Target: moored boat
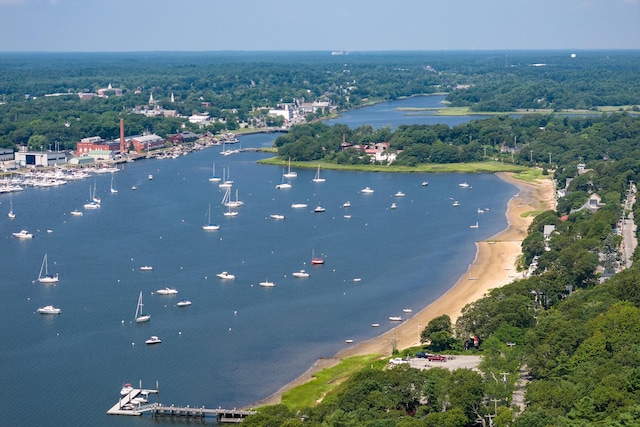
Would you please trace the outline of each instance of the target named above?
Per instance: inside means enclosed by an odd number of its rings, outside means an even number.
[[[181,301],[176,304],[179,307],[183,307],[190,306],[192,304],[190,300],[186,299],[182,299]]]
[[[28,231],[23,229],[22,231],[12,233],[13,236],[20,239],[29,239],[33,238],[33,234],[28,232]]]
[[[145,341],[145,343],[150,345],[153,344],[158,344],[162,342],[160,338],[157,336],[151,336],[150,338]]]
[[[160,289],[156,291],[157,294],[162,295],[170,295],[177,294],[178,292],[177,290],[173,288],[165,287],[164,289]]]
[[[300,271],[292,273],[293,276],[299,278],[306,278],[310,276],[309,273],[302,269]]]
[[[60,314],[62,310],[51,305],[46,305],[48,306],[41,307],[37,309],[37,312],[41,314]]]
[[[216,276],[221,279],[225,279],[230,280],[235,279],[235,275],[231,274],[226,271],[216,274]]]

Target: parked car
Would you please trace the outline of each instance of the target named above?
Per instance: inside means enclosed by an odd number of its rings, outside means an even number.
[[[415,353],[414,357],[419,358],[428,358],[428,357],[432,356],[432,354],[424,352],[418,352],[416,353]]]
[[[399,358],[393,358],[389,360],[389,362],[391,365],[395,365],[409,363],[408,361],[404,360],[403,359],[398,357]]]
[[[441,355],[431,355],[426,358],[430,361],[439,361],[443,362],[447,360],[447,359],[445,356]]]

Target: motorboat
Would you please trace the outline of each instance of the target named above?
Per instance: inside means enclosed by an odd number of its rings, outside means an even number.
[[[267,280],[264,281],[259,283],[260,286],[265,287],[274,287],[275,285],[275,283]]]
[[[452,205],[454,207],[458,207],[460,206],[460,202],[458,201],[454,201]]]
[[[145,343],[150,345],[153,344],[158,344],[162,342],[160,338],[157,336],[151,336],[150,338],[145,341]]]
[[[125,396],[129,394],[130,392],[134,390],[133,386],[129,383],[125,383],[122,388],[120,392],[121,396]]]
[[[480,208],[478,208],[477,211],[478,214],[482,214],[486,211],[484,209]]]
[[[370,194],[374,193],[374,190],[367,186],[368,187],[366,187],[360,191],[362,192],[360,193],[366,194]]]
[[[349,344],[353,343],[354,340],[352,339],[347,339],[346,338],[345,343]]]
[[[286,183],[284,182],[275,186],[276,189],[288,189],[292,188],[292,185],[288,182]]]
[[[54,283],[58,283],[59,279],[58,274],[53,275],[48,273],[48,265],[47,254],[45,254],[42,263],[38,278],[38,282],[43,283],[49,284]]]
[[[135,314],[134,318],[137,323],[142,323],[150,320],[150,315],[148,314],[144,314],[143,312],[142,291],[140,291],[139,297]]]
[[[28,232],[28,231],[23,229],[22,231],[12,233],[13,236],[20,239],[29,239],[33,238],[33,234]]]
[[[351,207],[351,205],[350,201],[347,201],[343,203],[342,207],[345,208]]]
[[[398,191],[395,195],[395,197],[404,197],[405,195],[406,194],[401,191]]]
[[[165,287],[164,289],[160,289],[156,291],[157,294],[162,295],[170,295],[177,294],[178,292],[177,290],[173,288]]]
[[[372,322],[371,327],[378,327],[381,325],[378,323],[373,323]]]
[[[404,311],[402,312],[407,313],[412,313],[412,309],[408,308],[406,308],[402,310]]]
[[[458,184],[459,187],[464,188],[469,188],[469,184],[467,182],[463,182],[463,183]]]
[[[192,304],[190,300],[186,299],[183,299],[176,304],[179,307],[183,307],[190,306]]]
[[[215,275],[221,279],[227,279],[232,280],[230,279],[235,279],[235,275],[231,274],[226,271],[224,271]]]
[[[270,218],[277,220],[284,220],[285,218],[285,216],[280,214],[272,214],[271,213]]]
[[[352,218],[352,215],[348,214],[347,214],[343,216],[345,217],[344,218],[348,219]]]
[[[400,316],[390,316],[389,319],[391,321],[401,321],[404,319]]]
[[[311,261],[311,264],[314,265],[319,265],[324,264],[324,259],[320,257],[313,257]]]
[[[428,186],[428,181],[423,181],[421,185],[425,187]]]
[[[37,312],[41,314],[60,314],[62,310],[51,305],[46,305],[48,306],[41,307],[37,309]]]
[[[291,208],[297,209],[301,208],[305,208],[309,205],[302,203],[293,203],[291,206]]]
[[[316,206],[318,207],[314,208],[314,212],[318,213],[325,212],[326,209],[325,208],[321,206]]]
[[[223,214],[224,216],[231,217],[236,216],[238,215],[238,211],[232,211],[229,207],[229,210]]]
[[[83,214],[83,212],[76,209],[76,210],[71,211],[70,214],[73,216],[82,216]]]
[[[149,174],[148,177],[149,180],[153,180],[153,178],[154,178],[152,174]]]
[[[396,203],[392,203],[390,207],[390,209],[396,209],[397,207]]]
[[[302,269],[300,271],[292,273],[293,276],[299,278],[307,278],[310,276],[309,273]]]
[[[358,277],[357,277],[353,279],[353,282],[360,282],[362,279]]]
[[[145,266],[141,266],[140,269],[142,271],[152,271],[153,269],[153,267],[148,265],[143,265]]]
[[[137,185],[136,187],[135,185],[131,187],[131,190],[137,190]]]

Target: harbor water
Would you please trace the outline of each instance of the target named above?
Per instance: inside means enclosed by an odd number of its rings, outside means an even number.
[[[0,337],[0,409],[3,425],[98,426],[134,426],[149,423],[149,417],[106,416],[105,411],[115,403],[124,382],[159,389],[158,401],[167,404],[230,408],[248,405],[268,396],[304,372],[319,358],[333,356],[347,345],[344,340],[363,341],[397,326],[389,316],[411,316],[402,309],[420,310],[448,290],[474,261],[475,241],[488,238],[506,227],[505,206],[517,189],[492,175],[368,173],[320,170],[325,182],[312,182],[316,169],[298,169],[290,189],[277,189],[285,167],[258,165],[257,160],[271,155],[254,151],[221,156],[218,146],[173,159],[146,159],[127,164],[112,177],[117,193],[111,193],[111,173],[51,188],[28,188],[11,196],[16,219],[8,219],[9,194],[0,194],[0,280],[2,333]],[[224,216],[223,189],[210,180],[214,168],[234,181],[230,195],[244,202],[235,217]],[[270,146],[278,134],[259,134],[240,137],[241,148]],[[59,274],[60,283],[45,285],[36,280],[46,253],[49,273]],[[150,321],[136,324],[134,317],[140,291]],[[84,210],[92,186],[102,200],[100,209]],[[35,311],[46,304],[61,308],[60,315],[41,315]],[[204,231],[209,207],[218,231]],[[11,234],[24,229],[35,234],[33,239],[17,239]],[[178,289],[177,295],[160,295],[155,291],[168,287]],[[222,280],[215,276],[223,270],[235,275],[235,280]],[[310,273],[309,278],[293,278],[292,273],[303,269]],[[161,338],[162,344],[144,345],[152,334]],[[360,124],[367,124],[367,109],[360,109]],[[324,265],[311,265],[312,256],[324,258]],[[189,307],[176,306],[184,297],[193,302]],[[276,283],[273,288],[259,286],[264,280]],[[75,208],[84,212],[82,216],[70,215]],[[389,113],[388,121],[404,119]],[[361,192],[366,186],[374,190],[370,195]],[[307,204],[306,208],[292,208],[291,204]],[[272,214],[284,215],[284,219],[274,220]],[[140,271],[146,265],[154,267],[152,271]],[[320,205],[325,212],[313,212]]]

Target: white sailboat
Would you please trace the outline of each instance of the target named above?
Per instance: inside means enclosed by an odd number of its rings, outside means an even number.
[[[219,185],[219,188],[228,188],[232,187],[233,183],[233,181],[229,179],[230,174],[226,174],[228,175],[225,179],[225,175],[226,169],[223,169],[223,177],[222,181]]]
[[[222,201],[223,206],[227,206],[228,207],[228,211],[223,213],[226,216],[234,216],[238,215],[238,212],[231,209],[230,200],[230,187],[227,187],[224,195]]]
[[[112,172],[111,182],[110,191],[113,194],[118,193],[118,191],[114,186],[114,176]]]
[[[215,230],[219,230],[220,226],[211,222],[211,207],[209,204],[208,215],[208,221],[202,226],[203,230],[210,231]]]
[[[238,197],[238,191],[236,188],[235,197],[235,201],[230,200],[230,197],[229,199],[225,204],[225,206],[230,207],[238,207],[244,204],[244,202],[240,201]]]
[[[100,203],[96,201],[94,195],[94,190],[92,193],[92,188],[90,185],[90,193],[89,202],[82,206],[86,209],[96,209],[100,208]]]
[[[288,165],[288,172],[282,175],[286,178],[293,178],[297,177],[297,172],[293,171],[292,173],[291,168],[291,158],[289,158]]]
[[[8,213],[8,218],[13,219],[17,216],[16,215],[13,210],[12,199],[11,192],[10,194],[10,209]]]
[[[58,274],[52,275],[48,273],[48,267],[47,254],[45,254],[42,263],[40,271],[38,278],[38,282],[43,283],[57,283],[59,280]]]
[[[96,195],[97,184],[95,182],[93,188],[92,201],[99,204],[100,202],[101,204],[101,199],[98,197]]]
[[[325,179],[320,177],[320,166],[318,166],[317,171],[315,177],[311,180],[314,182],[324,182],[325,180]]]
[[[139,323],[145,322],[150,320],[150,315],[148,314],[144,314],[143,312],[142,291],[140,291],[138,302],[135,315],[135,320],[138,324]]]
[[[212,177],[210,178],[209,179],[210,182],[220,182],[221,180],[221,178],[220,177],[216,175],[215,170],[215,161],[212,166]]]

